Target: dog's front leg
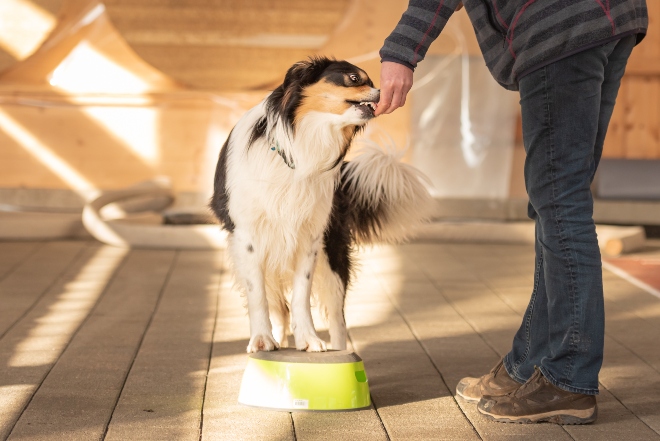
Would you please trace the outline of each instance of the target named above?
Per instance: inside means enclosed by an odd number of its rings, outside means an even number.
[[[311,295],[312,280],[319,248],[321,236],[319,236],[310,242],[308,247],[301,247],[297,256],[293,283],[292,304],[292,329],[295,341],[296,349],[311,352],[315,352],[326,351],[326,343],[317,336],[312,320],[310,299]]]
[[[269,308],[265,290],[264,275],[262,270],[260,258],[256,250],[251,237],[248,233],[235,230],[229,244],[238,280],[243,286],[246,293],[250,327],[250,339],[247,349],[248,354],[259,351],[271,351],[280,347],[272,336],[272,326],[269,316]]]

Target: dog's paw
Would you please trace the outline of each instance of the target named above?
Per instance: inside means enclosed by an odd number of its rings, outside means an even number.
[[[247,353],[254,353],[260,351],[271,351],[279,349],[279,345],[271,335],[263,334],[259,334],[252,337],[247,347]]]
[[[321,339],[312,333],[308,333],[295,337],[296,349],[301,351],[314,352],[323,352],[327,351],[327,347],[325,342]]]

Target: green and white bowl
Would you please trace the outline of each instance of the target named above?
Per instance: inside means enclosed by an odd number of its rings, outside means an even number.
[[[341,411],[362,409],[370,406],[369,386],[362,359],[354,353],[347,351],[332,351],[311,353],[289,349],[282,349],[277,351],[250,354],[242,382],[238,401],[242,404],[257,407],[291,411],[303,410],[316,411]]]

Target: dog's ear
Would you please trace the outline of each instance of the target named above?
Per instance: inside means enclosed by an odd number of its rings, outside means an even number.
[[[293,86],[297,86],[301,88],[314,83],[317,82],[327,67],[331,65],[335,60],[325,57],[311,57],[307,60],[301,61],[296,63],[288,70],[284,80],[283,86],[286,88]]]
[[[285,118],[289,125],[293,126],[295,115],[295,109],[300,101],[302,92],[304,88],[318,81],[324,72],[335,60],[325,57],[311,57],[307,60],[301,61],[296,63],[290,67],[286,74],[282,85],[275,89],[268,99],[267,105],[271,111]]]

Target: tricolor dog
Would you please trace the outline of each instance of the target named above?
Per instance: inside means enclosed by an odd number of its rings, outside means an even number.
[[[347,336],[344,315],[344,299],[351,275],[352,251],[356,245],[378,241],[396,242],[407,238],[411,228],[427,216],[431,197],[421,181],[422,175],[411,166],[400,162],[396,154],[387,153],[376,147],[367,147],[354,160],[344,161],[356,135],[373,116],[379,93],[366,73],[350,63],[323,58],[314,58],[294,64],[287,72],[283,83],[259,104],[247,112],[233,129],[221,151],[216,171],[211,208],[228,234],[228,249],[238,284],[246,295],[250,326],[248,352],[271,351],[286,344],[288,333],[293,334],[297,350],[326,351],[326,343],[317,336],[311,314],[312,295],[327,318],[332,349],[345,349]]]

